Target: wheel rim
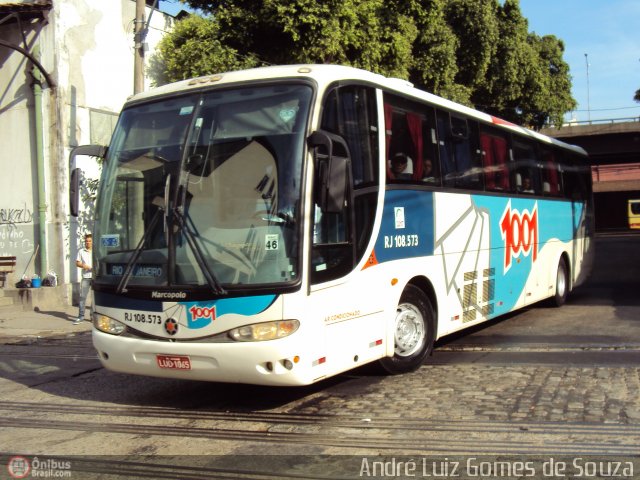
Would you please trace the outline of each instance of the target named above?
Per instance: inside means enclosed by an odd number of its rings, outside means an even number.
[[[557,279],[557,287],[556,289],[558,297],[564,297],[566,290],[566,283],[567,283],[565,270],[564,270],[561,265],[558,270]]]
[[[424,318],[417,307],[411,304],[402,304],[398,306],[395,324],[395,354],[402,357],[406,357],[411,355],[420,350],[425,338]]]

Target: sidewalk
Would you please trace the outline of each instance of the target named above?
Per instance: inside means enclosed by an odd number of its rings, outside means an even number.
[[[0,309],[0,339],[20,337],[21,338],[32,338],[65,335],[81,332],[90,331],[91,329],[89,310],[87,309],[85,316],[85,322],[78,325],[73,325],[73,320],[77,318],[78,312],[77,306],[59,305],[61,306],[47,310],[38,310],[24,311],[9,309],[11,310],[4,310]]]

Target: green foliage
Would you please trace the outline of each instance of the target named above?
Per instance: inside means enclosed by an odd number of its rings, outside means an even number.
[[[529,32],[527,22],[520,12],[519,0],[348,0],[185,0],[182,2],[210,15],[204,18],[194,15],[176,23],[174,30],[164,38],[152,63],[152,74],[157,84],[218,72],[269,64],[326,63],[350,65],[386,75],[408,79],[418,87],[529,127],[540,128],[546,122],[560,124],[564,114],[577,106],[570,93],[571,83],[568,66],[563,60],[564,44],[554,36],[539,37]]]
[[[150,73],[156,86],[172,82],[228,70],[247,68],[259,65],[258,61],[253,55],[240,56],[236,50],[222,43],[219,39],[219,24],[211,17],[204,18],[192,14],[181,21],[177,22],[171,34],[165,36],[159,45],[157,53],[150,60]]]
[[[576,108],[577,104],[571,95],[571,80],[568,64],[563,60],[564,46],[563,42],[552,35],[541,37],[534,34],[529,34],[529,43],[534,51],[535,62],[531,79],[533,86],[524,92],[521,108],[522,123],[538,129],[546,123],[558,126],[562,125],[564,113]]]
[[[469,87],[473,91],[484,83],[491,61],[495,57],[499,31],[496,13],[498,6],[497,0],[450,0],[446,6],[445,13],[448,24],[459,41],[456,51],[456,60],[459,70],[456,76],[456,83]]]

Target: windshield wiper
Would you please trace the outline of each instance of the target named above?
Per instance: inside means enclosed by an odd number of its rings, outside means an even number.
[[[148,227],[145,231],[141,239],[134,250],[132,256],[127,264],[122,278],[117,287],[116,292],[119,293],[127,292],[126,287],[133,273],[133,269],[141,254],[144,246],[159,220],[163,209],[159,208],[154,215]]]
[[[179,208],[174,208],[172,214],[180,230],[184,234],[197,262],[201,269],[208,284],[215,294],[222,295],[229,294],[221,285],[216,278],[205,259],[202,251],[195,239],[193,234],[187,225],[184,217]]]

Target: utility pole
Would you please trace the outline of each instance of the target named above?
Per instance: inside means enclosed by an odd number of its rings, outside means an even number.
[[[144,41],[146,34],[145,9],[145,0],[136,0],[136,14],[134,24],[134,94],[141,93],[144,89]]]
[[[588,119],[589,123],[591,121],[590,112],[590,95],[589,74],[589,67],[588,54],[586,53],[583,55],[585,56],[586,68],[587,90],[587,107]]]

